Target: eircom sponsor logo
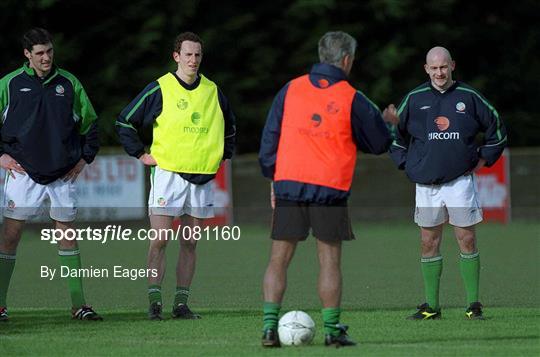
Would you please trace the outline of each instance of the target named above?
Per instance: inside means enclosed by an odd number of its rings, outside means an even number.
[[[459,132],[445,132],[450,126],[450,121],[447,117],[439,116],[434,121],[437,127],[440,132],[434,132],[428,133],[428,140],[459,140],[460,136],[459,137]]]
[[[428,134],[428,140],[459,140],[460,136],[459,137],[459,132],[449,132],[441,133],[433,132]]]

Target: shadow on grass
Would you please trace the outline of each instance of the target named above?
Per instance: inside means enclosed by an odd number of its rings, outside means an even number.
[[[10,320],[0,322],[0,335],[32,334],[49,333],[53,329],[59,331],[65,330],[71,332],[79,329],[84,330],[87,326],[94,327],[102,326],[104,328],[109,330],[119,326],[125,327],[127,323],[135,325],[140,323],[149,324],[166,324],[170,321],[179,321],[171,318],[169,311],[163,311],[164,321],[149,321],[147,317],[147,312],[142,310],[126,310],[122,311],[114,310],[108,310],[98,311],[104,319],[103,321],[85,321],[72,319],[69,311],[63,310],[52,310],[36,309],[34,310],[18,310],[10,311]],[[201,313],[204,320],[244,318],[252,318],[256,319],[260,317],[261,312],[253,310],[209,310],[201,309],[196,311]]]

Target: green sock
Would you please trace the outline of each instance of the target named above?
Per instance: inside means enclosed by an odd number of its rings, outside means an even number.
[[[72,277],[70,276],[67,278],[68,282],[68,286],[72,302],[72,306],[78,308],[86,304],[83,292],[82,277]],[[81,264],[80,253],[78,248],[72,249],[64,250],[60,249],[58,252],[61,266],[66,266],[71,270],[76,268],[78,272],[81,268]]]
[[[442,255],[441,257],[440,255],[435,257],[421,257],[421,265],[424,282],[425,293],[426,301],[429,305],[429,306],[435,310],[439,310],[439,286],[443,265]]]
[[[160,304],[162,303],[161,285],[149,285],[148,287],[148,291],[149,303],[152,304],[156,302]]]
[[[325,308],[321,309],[323,317],[324,327],[325,334],[334,336],[338,336],[340,334],[340,330],[337,326],[339,323],[341,310],[340,307],[336,307],[332,308]]]
[[[263,328],[264,330],[271,329],[277,330],[278,324],[278,316],[281,308],[280,304],[271,302],[264,302],[263,309],[264,314],[263,321],[264,325]]]
[[[478,301],[479,282],[480,268],[480,262],[479,253],[477,252],[472,254],[468,254],[460,253],[460,267],[462,278],[464,283],[467,296],[467,301],[469,305],[474,302]]]
[[[10,282],[14,268],[15,264],[16,255],[7,254],[0,252],[0,307],[7,307],[7,293]]]
[[[188,287],[183,287],[177,286],[176,288],[174,300],[174,306],[176,306],[179,304],[187,304],[187,301],[189,297],[190,292],[190,288]]]

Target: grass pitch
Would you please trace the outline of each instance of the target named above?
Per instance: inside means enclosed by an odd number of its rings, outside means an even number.
[[[105,310],[107,320],[101,323],[91,323],[69,320],[63,310],[33,310],[17,311],[17,318],[0,327],[2,355],[160,355],[192,355],[196,356],[221,355],[240,356],[331,355],[356,356],[360,355],[395,356],[431,355],[502,356],[527,356],[538,355],[539,350],[538,319],[539,309],[529,308],[489,308],[489,319],[484,321],[464,321],[463,309],[452,309],[444,310],[443,320],[437,321],[407,321],[403,317],[410,313],[410,309],[365,311],[357,310],[344,312],[344,318],[351,327],[351,334],[359,343],[358,347],[337,349],[323,346],[320,313],[316,310],[309,310],[319,327],[312,346],[290,347],[270,351],[260,348],[261,313],[257,310],[218,310],[198,309],[204,316],[200,321],[183,321],[167,319],[159,322],[147,321],[141,311],[127,310],[115,311]]]
[[[355,226],[356,241],[345,243],[343,262],[344,286],[342,321],[350,326],[350,334],[360,345],[354,348],[336,350],[322,347],[322,323],[316,291],[317,263],[313,238],[300,244],[289,271],[289,284],[282,311],[297,309],[306,310],[318,324],[314,345],[270,351],[259,348],[261,329],[261,283],[269,252],[268,229],[258,226],[241,226],[242,234],[240,241],[201,241],[198,248],[199,258],[190,304],[193,310],[202,314],[204,318],[195,322],[169,319],[175,284],[174,273],[178,242],[169,242],[167,275],[163,284],[165,322],[146,321],[146,279],[85,279],[86,299],[106,318],[103,323],[71,321],[69,317],[69,299],[65,279],[46,280],[39,277],[40,265],[57,266],[56,247],[39,240],[36,232],[26,234],[18,251],[17,263],[8,298],[11,322],[0,324],[0,355],[7,355],[229,355],[402,355],[474,355],[527,356],[540,354],[540,284],[539,280],[540,224],[520,222],[506,226],[485,224],[479,226],[478,233],[482,264],[481,279],[481,300],[485,306],[486,321],[468,321],[464,319],[465,297],[459,271],[457,245],[448,229],[443,244],[444,267],[441,288],[442,320],[418,322],[404,320],[424,298],[419,264],[418,229],[411,223],[381,225],[360,223]],[[113,242],[101,245],[95,242],[80,243],[84,266],[107,267],[118,265],[134,268],[145,268],[146,242]]]

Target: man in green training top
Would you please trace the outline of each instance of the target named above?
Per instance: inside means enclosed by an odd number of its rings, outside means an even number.
[[[22,67],[0,79],[0,110],[2,114],[0,157],[0,166],[7,171],[4,188],[3,211],[4,220],[2,237],[0,241],[0,320],[8,320],[6,297],[15,262],[16,252],[26,220],[38,214],[40,207],[46,199],[50,200],[50,216],[55,222],[56,229],[65,230],[71,228],[77,212],[75,180],[86,165],[92,162],[99,148],[96,123],[97,116],[80,82],[71,74],[53,65],[54,51],[50,34],[45,29],[35,28],[28,31],[23,37],[24,54],[28,61]],[[85,302],[82,285],[82,277],[67,277],[72,303],[72,318],[84,320],[99,320],[103,319]],[[77,241],[64,239],[58,242],[61,265],[71,269],[82,269]]]
[[[479,205],[474,173],[482,167],[493,165],[501,155],[507,142],[505,127],[496,110],[476,90],[462,82],[452,79],[455,63],[447,49],[437,46],[428,51],[424,68],[430,80],[408,93],[397,110],[392,105],[387,112],[398,120],[396,139],[391,146],[390,153],[398,168],[404,170],[411,181],[416,182],[416,204],[414,220],[420,228],[421,238],[421,266],[424,282],[426,301],[418,306],[418,311],[408,318],[416,320],[439,319],[441,315],[439,300],[439,285],[443,262],[440,247],[445,222],[451,224],[460,250],[460,268],[466,292],[467,302],[466,317],[470,319],[483,319],[482,305],[479,301],[480,258],[476,240],[475,226],[482,221],[482,210]],[[476,138],[482,133],[482,144],[478,146]]]

